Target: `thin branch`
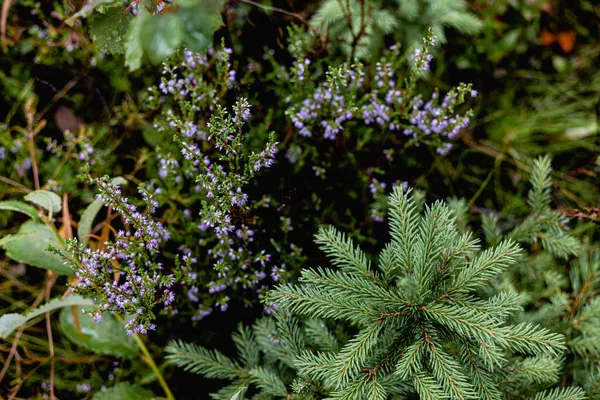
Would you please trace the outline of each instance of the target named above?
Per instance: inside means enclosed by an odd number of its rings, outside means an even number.
[[[68,93],[83,77],[79,75],[69,81],[61,90],[56,93],[48,104],[44,108],[44,109],[35,116],[35,121],[36,123],[41,120],[43,116],[47,113],[54,104]]]
[[[277,7],[267,6],[251,0],[239,0],[242,2],[261,8],[268,11],[278,12],[296,18],[305,24],[309,24],[307,22],[300,14],[285,10]]]
[[[3,176],[0,176],[0,181],[20,189],[28,193],[32,191],[31,189],[17,182]]]
[[[4,52],[8,52],[6,37],[6,25],[8,16],[8,12],[10,8],[12,0],[4,0],[2,6],[0,21],[0,34],[2,45]]]
[[[32,165],[32,169],[34,181],[34,186],[36,190],[40,189],[39,175],[38,171],[34,139],[35,134],[34,129],[34,124],[33,97],[30,97],[25,105],[25,111],[27,122],[27,130],[26,134],[28,141],[28,147],[31,161]]]
[[[12,400],[16,398],[16,396],[20,390],[22,385],[37,372],[37,371],[43,364],[42,362],[41,364],[37,366],[18,382],[18,384],[11,390],[11,394],[8,398],[8,400]]]

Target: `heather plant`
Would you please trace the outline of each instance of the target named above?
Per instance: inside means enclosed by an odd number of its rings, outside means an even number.
[[[338,134],[348,135],[352,132],[361,132],[372,125],[387,133],[381,140],[375,133],[366,136],[375,141],[382,141],[394,151],[421,144],[434,147],[439,154],[445,154],[452,148],[451,141],[469,124],[472,114],[470,110],[461,115],[456,108],[478,94],[470,84],[461,84],[450,90],[442,99],[437,89],[426,102],[416,90],[417,83],[429,69],[432,60],[431,49],[437,41],[431,28],[421,47],[417,47],[409,58],[410,67],[405,68],[405,60],[401,55],[399,45],[392,46],[381,60],[376,63],[368,77],[362,64],[343,64],[338,67],[329,66],[323,81],[311,77],[310,58],[297,59],[290,73],[291,81],[303,88],[285,99],[290,104],[287,113],[300,135],[305,137],[320,136],[328,140],[335,140]],[[400,68],[408,69],[408,73],[403,76]],[[401,136],[407,137],[401,144]]]
[[[4,1],[0,18],[0,252],[0,398],[26,398],[205,398],[216,382],[189,376],[175,365],[207,377],[231,380],[214,398],[384,398],[596,399],[599,379],[596,311],[598,271],[596,181],[600,163],[594,142],[598,47],[594,35],[598,7],[591,2],[396,0],[273,1],[144,0],[72,2]],[[240,320],[247,324],[234,335],[237,359],[225,337]],[[481,251],[469,232],[472,221],[474,232],[481,230],[489,249]],[[531,190],[521,192],[525,175],[531,173]],[[425,207],[425,193],[433,199],[454,197]],[[324,262],[328,256],[333,267],[306,269]],[[541,154],[553,154],[555,172],[548,158],[531,159]],[[391,237],[374,266],[374,254]]]
[[[266,141],[261,150],[247,151],[251,138],[246,131],[252,107],[246,98],[240,97],[229,112],[218,103],[236,83],[236,72],[230,61],[231,50],[223,45],[217,49],[210,48],[200,55],[185,49],[179,57],[164,65],[162,84],[148,89],[147,103],[150,110],[163,106],[163,111],[154,120],[154,139],[147,139],[156,144],[156,155],[159,166],[157,177],[148,182],[158,201],[165,205],[173,238],[192,262],[185,272],[190,280],[185,287],[186,298],[195,311],[192,319],[199,320],[210,314],[214,308],[225,312],[235,292],[252,292],[243,298],[249,305],[264,290],[267,276],[275,280],[286,278],[285,265],[270,263],[274,248],[270,244],[259,248],[254,242],[258,226],[254,214],[256,210],[271,206],[268,196],[251,199],[246,191],[259,171],[271,167],[278,149],[273,133],[266,135]],[[298,249],[291,243],[283,243],[294,256]],[[162,105],[158,99],[169,100],[169,108]],[[200,210],[199,214],[192,215],[193,208]],[[212,268],[196,268],[205,264]]]
[[[23,214],[29,218],[17,228],[16,233],[3,236],[0,245],[6,252],[6,256],[15,262],[46,270],[45,291],[35,300],[33,308],[25,313],[4,313],[0,318],[0,336],[4,341],[16,331],[13,349],[17,343],[39,351],[45,350],[37,338],[23,333],[27,324],[41,315],[46,315],[52,372],[55,368],[55,356],[77,359],[78,354],[72,350],[73,344],[98,356],[98,360],[106,361],[108,356],[114,360],[103,368],[99,366],[91,375],[85,374],[96,388],[106,388],[103,382],[115,380],[115,375],[122,379],[135,379],[136,369],[122,371],[120,367],[128,360],[142,373],[154,372],[163,385],[167,397],[173,398],[146,346],[135,333],[154,329],[152,307],[157,303],[155,295],[163,296],[160,300],[167,305],[174,299],[168,289],[173,281],[169,275],[157,276],[156,270],[162,268],[149,257],[166,233],[159,224],[140,213],[122,197],[116,183],[124,184],[123,178],[109,182],[105,179],[96,181],[101,188],[99,199],[86,210],[79,221],[77,233],[82,242],[88,243],[90,237],[99,238],[91,232],[93,220],[106,200],[108,206],[122,211],[127,221],[136,227],[135,233],[130,236],[124,232],[117,233],[118,239],[114,244],[93,241],[101,249],[91,250],[70,239],[73,235],[68,203],[53,192],[44,190],[32,191],[21,200],[0,201],[0,210]],[[84,395],[93,389],[89,382],[81,383],[81,371],[58,368],[61,374],[60,388]],[[62,296],[50,300],[51,289],[58,280],[65,277],[70,282],[72,290],[89,297],[64,292]],[[153,396],[151,392],[134,385],[114,388],[114,396],[136,395]],[[54,342],[50,326],[50,312],[61,308],[59,324],[63,340]],[[7,356],[0,376],[4,377],[16,353],[12,350]],[[42,389],[53,395],[56,385],[52,374],[49,383],[43,382]],[[120,320],[112,314],[131,312],[126,323],[127,335]],[[61,215],[63,223],[56,227],[57,215]],[[47,303],[35,308],[45,297]],[[76,386],[69,381],[76,379],[80,383]]]
[[[125,226],[131,226],[134,230],[120,230],[116,232],[114,242],[104,242],[99,249],[93,250],[81,245],[74,239],[67,242],[66,250],[72,258],[66,260],[77,279],[77,283],[72,286],[74,292],[89,297],[95,298],[98,309],[93,312],[94,320],[98,322],[102,320],[101,314],[105,311],[120,315],[129,314],[134,316],[127,321],[125,327],[128,333],[144,333],[157,327],[151,322],[154,318],[152,311],[156,305],[161,303],[166,307],[173,303],[174,295],[172,287],[176,279],[172,273],[164,272],[162,264],[156,261],[156,256],[163,241],[169,240],[169,233],[161,223],[152,219],[152,215],[158,204],[147,191],[140,190],[148,207],[147,213],[143,213],[123,195],[116,182],[105,179],[91,180],[98,186],[97,204],[109,206],[114,212],[119,213]]]
[[[243,328],[234,338],[240,352],[242,362],[233,361],[219,353],[183,343],[174,343],[168,347],[169,359],[184,368],[210,377],[234,380],[233,384],[214,395],[216,399],[230,396],[247,384],[255,384],[261,396],[280,398],[340,398],[373,399],[400,398],[415,392],[422,398],[492,399],[521,398],[528,394],[540,399],[585,398],[578,388],[556,388],[545,392],[539,391],[557,382],[563,347],[563,337],[532,323],[507,324],[507,318],[519,309],[517,293],[501,292],[481,298],[478,293],[503,271],[517,262],[521,256],[519,246],[509,240],[480,252],[478,241],[469,233],[459,234],[453,213],[445,203],[435,202],[420,216],[410,191],[397,186],[389,199],[391,240],[380,254],[378,267],[374,268],[366,255],[342,234],[331,228],[323,228],[316,236],[316,241],[336,268],[304,269],[299,284],[280,285],[270,293],[281,313],[273,322],[259,322],[252,332]],[[325,323],[311,318],[345,322],[359,332],[342,342],[326,328]],[[295,371],[295,381],[287,373],[290,367]],[[259,363],[261,350],[264,354],[264,366]],[[286,368],[273,366],[275,359]]]

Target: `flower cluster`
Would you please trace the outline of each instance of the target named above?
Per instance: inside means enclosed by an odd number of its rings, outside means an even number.
[[[229,62],[230,50],[222,46],[221,50],[209,49],[205,54],[196,54],[186,50],[177,58],[165,63],[162,81],[158,88],[148,88],[148,106],[164,109],[162,115],[154,120],[154,129],[171,134],[179,151],[175,153],[171,144],[162,144],[156,153],[159,161],[158,178],[152,184],[155,195],[166,208],[165,212],[173,222],[169,229],[190,263],[190,268],[180,272],[188,281],[183,287],[183,297],[197,310],[191,319],[197,321],[216,311],[227,311],[235,290],[251,290],[261,293],[267,290],[273,249],[259,248],[254,242],[257,222],[253,214],[257,208],[269,206],[272,200],[265,198],[252,200],[246,190],[257,173],[272,166],[278,149],[272,133],[262,148],[256,151],[247,150],[249,141],[257,139],[250,138],[245,131],[252,116],[250,102],[245,98],[238,98],[230,111],[220,104],[225,92],[235,81],[235,73]],[[197,264],[213,266],[214,270],[197,271]],[[199,210],[199,218],[194,218],[193,209]],[[170,307],[168,313],[178,312]]]
[[[224,46],[217,50],[210,46],[205,53],[198,54],[184,49],[181,62],[175,65],[165,62],[163,64],[162,79],[157,91],[153,88],[149,89],[150,94],[147,100],[157,108],[160,104],[159,94],[172,96],[176,100],[188,102],[191,109],[198,111],[205,106],[212,108],[213,105],[218,103],[223,94],[229,89],[233,87],[236,81],[236,71],[231,68],[230,57],[232,50]],[[217,73],[211,79],[207,79],[208,71]],[[203,88],[202,93],[197,90]]]
[[[450,141],[464,128],[468,125],[472,114],[471,110],[463,114],[455,112],[455,108],[465,101],[464,96],[466,92],[477,94],[470,86],[462,84],[448,92],[441,104],[437,104],[438,90],[434,92],[430,101],[424,104],[420,95],[415,95],[415,84],[420,75],[429,68],[432,57],[429,50],[435,43],[435,38],[430,30],[422,48],[417,49],[411,58],[412,62],[407,78],[399,75],[398,67],[402,60],[398,46],[392,46],[385,57],[376,63],[371,74],[367,73],[361,64],[352,65],[344,64],[339,67],[329,67],[325,80],[320,83],[312,83],[319,80],[302,79],[306,82],[307,89],[299,95],[292,95],[287,98],[289,106],[287,113],[300,136],[312,136],[320,132],[325,139],[332,140],[347,129],[348,124],[356,125],[378,126],[385,131],[394,131],[403,132],[413,144],[424,143],[437,148],[437,153],[444,154],[452,147]],[[310,63],[297,61],[292,68],[292,72],[301,73],[303,77],[307,76]]]
[[[277,145],[272,136],[264,149],[259,153],[252,152],[249,156],[244,156],[242,147],[244,138],[243,129],[244,124],[250,117],[250,106],[245,98],[240,98],[234,106],[234,115],[229,114],[225,109],[218,105],[207,126],[209,131],[208,139],[214,141],[214,145],[221,155],[221,163],[206,162],[206,158],[198,149],[197,145],[180,139],[183,156],[203,167],[197,177],[197,181],[205,191],[206,197],[201,213],[204,224],[215,229],[215,233],[219,239],[233,232],[234,228],[232,222],[231,211],[234,207],[243,212],[248,210],[248,196],[242,189],[258,171],[271,166],[277,151]]]
[[[128,334],[143,333],[155,329],[153,308],[159,303],[166,307],[174,302],[174,293],[172,287],[177,277],[172,274],[166,274],[161,263],[154,261],[160,244],[169,239],[169,233],[160,222],[156,221],[147,213],[143,213],[124,196],[116,183],[105,178],[92,180],[97,184],[99,191],[97,199],[119,213],[125,227],[132,227],[133,230],[120,230],[116,232],[114,241],[99,243],[96,249],[87,248],[75,240],[68,240],[66,249],[71,258],[67,263],[74,271],[77,281],[72,286],[73,292],[94,298],[98,305],[98,310],[93,313],[95,321],[100,321],[102,313],[106,311],[117,314],[128,314],[132,316],[125,324]],[[147,191],[141,188],[142,196],[147,205],[148,212],[154,212],[158,204]]]
[[[354,117],[355,109],[350,101],[354,96],[357,89],[361,87],[364,81],[364,72],[361,65],[357,65],[352,68],[344,63],[341,67],[329,69],[326,80],[314,90],[311,97],[303,99],[300,106],[296,107],[292,106],[288,111],[294,125],[302,136],[312,136],[313,131],[322,130],[324,138],[333,140],[343,128],[343,123]],[[308,66],[309,62],[302,65]]]
[[[459,104],[463,102],[466,94],[470,94],[472,98],[476,96],[476,91],[473,91],[470,84],[460,84],[459,86],[449,91],[439,105],[439,94],[436,90],[432,95],[430,100],[424,103],[420,96],[416,96],[411,103],[411,111],[409,115],[412,127],[407,128],[403,131],[405,135],[417,138],[417,130],[426,135],[434,134],[450,139],[454,139],[462,129],[466,128],[470,122],[472,115],[472,111],[468,111],[463,115],[454,112],[455,107]],[[436,151],[440,154],[445,154],[451,149],[451,143],[447,142],[441,145]]]
[[[430,53],[430,48],[436,45],[436,39],[433,33],[432,28],[429,28],[428,35],[423,40],[423,47],[415,49],[413,54],[409,58],[413,64],[413,68],[418,71],[422,72],[429,71],[430,67],[430,64],[434,57]]]

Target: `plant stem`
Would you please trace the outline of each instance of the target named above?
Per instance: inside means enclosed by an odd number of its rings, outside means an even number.
[[[141,350],[143,355],[142,359],[151,369],[154,373],[163,389],[168,400],[174,400],[175,398],[169,388],[162,374],[153,359],[145,344],[137,332],[132,335]],[[122,321],[122,319],[118,316],[116,317]]]
[[[306,20],[300,15],[300,14],[288,11],[287,10],[276,7],[269,6],[261,4],[252,0],[240,0],[243,2],[263,9],[269,11],[277,12],[282,13],[286,15],[291,16],[298,19],[305,24],[307,24]]]

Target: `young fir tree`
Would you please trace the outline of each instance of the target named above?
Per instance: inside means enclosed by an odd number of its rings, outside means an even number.
[[[315,240],[331,259],[335,269],[316,268],[303,271],[300,285],[280,285],[272,294],[281,311],[276,322],[259,322],[254,328],[255,339],[249,339],[249,334],[234,336],[242,357],[240,362],[230,360],[222,354],[191,345],[176,343],[168,347],[171,362],[208,377],[231,379],[235,382],[214,397],[224,398],[243,385],[254,384],[259,391],[253,399],[281,398],[296,399],[397,399],[418,397],[424,399],[584,399],[583,392],[577,388],[557,388],[544,392],[538,392],[557,381],[561,364],[562,336],[528,322],[507,325],[507,318],[518,309],[518,295],[514,292],[500,292],[485,299],[477,295],[478,289],[484,288],[505,269],[520,260],[519,247],[510,239],[482,252],[470,233],[459,234],[452,209],[442,202],[436,202],[420,215],[410,189],[406,191],[397,186],[390,198],[390,224],[392,241],[383,249],[376,269],[363,252],[333,228],[321,229]],[[342,345],[326,330],[319,336],[307,332],[322,322],[300,322],[290,315],[329,320],[339,324],[346,322],[354,335]]]
[[[600,370],[598,366],[600,359],[600,300],[597,296],[600,291],[600,250],[588,243],[584,245],[571,232],[567,224],[568,220],[564,214],[551,208],[551,159],[545,156],[534,160],[530,182],[531,188],[528,194],[529,214],[505,234],[498,227],[499,218],[491,213],[484,217],[482,226],[488,245],[498,244],[505,236],[520,242],[529,248],[527,261],[519,264],[504,274],[497,287],[520,293],[520,305],[528,311],[515,314],[511,322],[529,322],[541,325],[564,335],[567,352],[561,374],[561,381],[581,385],[590,399],[600,399]]]

